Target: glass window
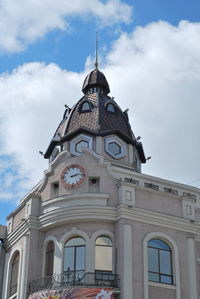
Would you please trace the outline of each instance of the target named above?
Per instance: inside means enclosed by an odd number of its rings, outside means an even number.
[[[50,276],[53,275],[53,271],[54,255],[54,242],[52,241],[50,241],[47,246],[46,251],[46,259],[45,270],[45,274],[46,276]]]
[[[172,262],[172,252],[170,247],[163,241],[159,239],[153,239],[148,242],[148,276],[150,281],[158,282],[160,283],[173,284]]]
[[[121,146],[115,142],[110,142],[108,145],[108,150],[114,155],[119,155],[121,152]]]
[[[110,112],[115,112],[115,108],[113,104],[109,103],[107,106],[107,110]]]
[[[86,111],[90,110],[90,106],[89,102],[86,101],[82,104],[81,111]]]
[[[83,148],[89,148],[89,142],[84,140],[83,140],[79,141],[79,142],[75,144],[75,151],[79,153],[81,153]]]
[[[65,243],[64,254],[64,272],[69,271],[84,271],[85,269],[85,242],[83,238],[79,237],[74,237]]]
[[[14,257],[11,265],[11,270],[10,287],[10,296],[11,296],[17,292],[18,282],[19,265],[19,262],[20,256],[19,252],[17,252]]]
[[[107,271],[112,272],[112,243],[111,239],[105,236],[100,236],[102,237],[97,238],[95,244],[95,270],[102,271]]]

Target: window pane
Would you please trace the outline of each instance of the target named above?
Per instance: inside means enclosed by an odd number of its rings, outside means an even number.
[[[96,246],[95,249],[95,270],[99,270],[112,271],[112,247],[102,246]]]
[[[112,242],[110,238],[104,236],[100,236],[102,237],[97,238],[95,244],[98,245],[108,246],[112,246]]]
[[[83,148],[89,148],[89,143],[86,141],[83,140],[81,141],[80,142],[76,144],[75,148],[76,152],[77,152],[81,153]]]
[[[65,247],[72,246],[76,246],[85,245],[85,242],[83,238],[77,237],[73,237],[75,238],[72,238],[68,241],[65,243]]]
[[[53,275],[53,270],[54,254],[54,243],[51,241],[50,241],[47,247],[46,252],[46,270],[45,272],[46,276],[50,276]]]
[[[148,279],[151,281],[159,282],[159,274],[152,273],[148,273]]]
[[[160,250],[160,272],[164,274],[171,274],[172,271],[171,266],[171,253],[170,251],[166,251]]]
[[[74,247],[67,247],[66,249],[65,247],[64,260],[64,271],[70,270],[74,270]]]
[[[74,270],[84,270],[85,268],[85,246],[81,246],[83,247],[76,247],[76,269]]]
[[[172,281],[172,277],[168,276],[161,275],[161,282],[163,283],[172,284],[173,282]]]
[[[84,102],[82,106],[82,111],[90,110],[90,106],[88,102]]]
[[[148,243],[148,246],[161,249],[171,250],[169,246],[164,242],[162,240],[156,239],[152,239],[154,240],[150,240]]]
[[[148,248],[148,271],[159,272],[158,256],[158,250],[153,248]]]
[[[12,295],[16,293],[17,292],[18,278],[19,262],[19,253],[16,253],[16,254],[13,260],[11,268],[11,273],[10,290],[10,295]]]
[[[111,112],[115,112],[114,105],[112,104],[108,104],[107,109],[107,110]]]
[[[121,153],[121,147],[115,142],[110,142],[108,145],[108,149],[112,154],[117,155]]]

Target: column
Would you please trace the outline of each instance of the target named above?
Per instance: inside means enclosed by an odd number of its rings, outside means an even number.
[[[197,286],[196,269],[196,265],[195,250],[195,246],[194,239],[192,238],[187,238],[187,247],[188,265],[188,279],[189,295],[191,299],[198,299],[197,290]]]
[[[131,225],[124,225],[124,229],[123,236],[124,234],[123,243],[124,248],[123,259],[124,257],[123,266],[123,291],[124,293],[123,298],[126,299],[133,299],[133,253],[132,234],[132,229]]]
[[[20,282],[21,282],[19,290],[19,298],[22,299],[26,298],[27,284],[27,261],[28,251],[29,239],[29,235],[25,235],[24,238],[23,250],[21,250],[21,254],[20,256],[21,262],[21,266],[19,270],[22,273],[19,273],[20,277]]]

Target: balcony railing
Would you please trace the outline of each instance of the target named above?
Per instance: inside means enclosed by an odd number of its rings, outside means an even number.
[[[67,271],[61,274],[45,277],[32,281],[29,286],[29,294],[40,291],[47,290],[65,288],[74,286],[93,287],[91,286],[98,287],[119,288],[119,276],[115,274],[109,273],[111,272],[98,271],[94,273],[87,272],[83,271]]]

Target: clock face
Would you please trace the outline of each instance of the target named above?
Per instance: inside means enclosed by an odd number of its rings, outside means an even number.
[[[81,166],[77,164],[73,164],[68,166],[62,171],[61,176],[61,180],[65,187],[66,188],[72,188],[80,186],[84,181],[86,177],[85,169]]]

